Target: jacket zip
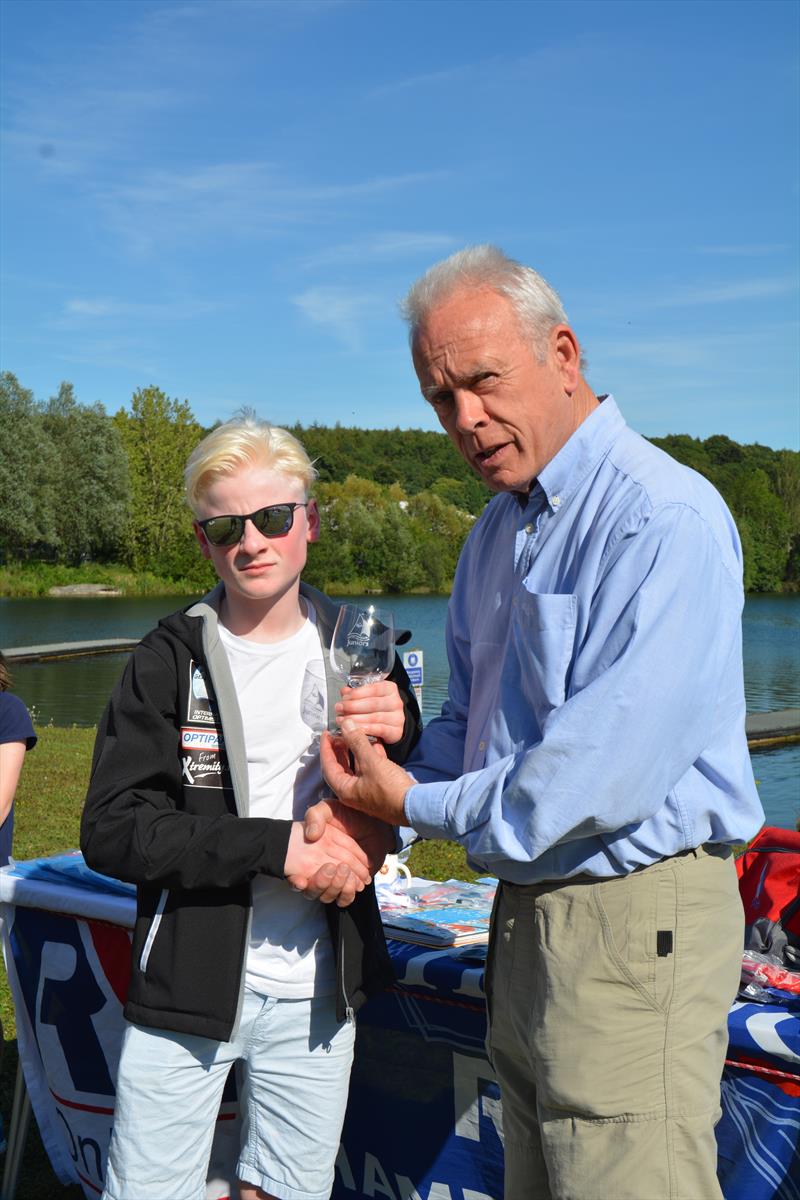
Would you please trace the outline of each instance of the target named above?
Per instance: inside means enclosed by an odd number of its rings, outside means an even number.
[[[140,959],[139,968],[142,974],[146,973],[149,958],[162,918],[168,895],[168,889],[162,889],[154,916],[147,935]]]
[[[344,1018],[351,1026],[355,1020],[355,1014],[347,992],[347,984],[344,983],[344,939],[342,927],[342,923],[339,921],[338,935],[337,939],[338,943],[338,952],[337,956],[338,962],[339,990],[342,995],[342,1000],[344,1004]]]
[[[229,698],[233,696],[235,701],[235,691],[227,657],[219,639],[216,612],[209,621],[209,617],[203,617],[202,642],[206,667],[210,675],[219,708],[219,728],[224,737],[226,728],[230,729]],[[239,817],[249,816],[249,788],[246,759],[239,759],[244,750],[243,742],[239,750],[239,754],[233,755],[233,741],[229,745],[228,759],[236,807]],[[238,1033],[244,1004],[247,954],[252,926],[253,909],[251,884],[250,889],[250,902],[246,916],[236,1000],[236,1008],[229,1040],[233,1039]],[[241,786],[236,782],[242,778]],[[244,801],[241,793],[244,788]]]

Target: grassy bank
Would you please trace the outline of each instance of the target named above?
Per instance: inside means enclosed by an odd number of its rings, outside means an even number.
[[[137,573],[121,565],[88,563],[77,567],[37,562],[26,564],[11,564],[0,567],[0,598],[31,598],[47,596],[51,588],[80,584],[93,584],[115,589],[128,596],[187,595],[203,592],[204,586],[196,581],[165,579],[148,572]]]
[[[89,773],[94,736],[94,729],[38,727],[39,741],[34,751],[27,756],[16,798],[15,811],[14,855],[19,861],[55,854],[78,846],[80,814]],[[34,1119],[29,1132],[16,1200],[40,1200],[61,1197],[65,1200],[82,1200],[83,1192],[78,1187],[62,1188],[56,1180],[42,1146]],[[464,854],[460,847],[445,842],[429,842],[414,848],[409,863],[414,874],[434,879],[475,877],[466,866]],[[0,975],[0,1012],[2,1016],[5,1051],[0,1079],[0,1108],[7,1133],[12,1102],[17,1060],[15,1016],[6,977],[3,971]]]
[[[122,565],[85,563],[77,568],[53,563],[32,562],[8,564],[0,567],[0,598],[34,598],[47,596],[51,588],[85,584],[102,585],[131,597],[181,595],[199,595],[213,585],[214,577],[210,571],[205,575],[199,574],[193,578],[167,579],[148,572],[137,573]],[[323,588],[328,594],[338,596],[360,596],[379,592],[372,578],[359,578],[346,582],[326,580]],[[431,595],[430,589],[420,587],[410,590],[407,594]],[[440,594],[449,594],[449,586]]]

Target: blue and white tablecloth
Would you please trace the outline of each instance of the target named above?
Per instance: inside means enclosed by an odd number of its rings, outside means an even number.
[[[485,1055],[484,946],[445,951],[392,941],[390,947],[398,978],[395,987],[368,1003],[359,1015],[357,1054],[332,1200],[352,1200],[364,1196],[393,1200],[499,1200],[502,1196],[501,1106],[498,1089]],[[88,871],[77,853],[0,869],[4,951],[15,1004],[19,1048],[34,1111],[55,1172],[64,1183],[78,1183],[92,1200],[100,1194],[113,1116],[115,1076],[124,1021],[121,1013],[129,975],[130,937],[135,905],[133,889]],[[726,1200],[800,1200],[800,1002],[790,999],[784,1004],[734,1004],[729,1019],[730,1046],[722,1090],[723,1117],[718,1128],[720,1178]],[[206,1200],[219,1200],[233,1193],[229,1174],[238,1141],[235,1092],[227,1092],[218,1119]]]

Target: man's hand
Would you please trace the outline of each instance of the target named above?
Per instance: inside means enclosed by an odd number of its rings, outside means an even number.
[[[374,875],[381,867],[387,854],[395,848],[396,841],[393,828],[382,821],[342,804],[332,796],[321,800],[307,810],[304,821],[305,837],[312,843],[322,837],[326,827],[330,824],[348,834],[360,845],[367,855],[370,868]]]
[[[348,834],[332,825],[326,827],[321,836],[313,842],[305,837],[303,823],[296,821],[292,825],[284,867],[285,877],[294,889],[302,892],[310,899],[319,899],[325,903],[336,902],[340,908],[352,903],[356,894],[364,889],[371,879],[367,854]]]
[[[388,760],[381,745],[370,743],[367,737],[350,718],[346,718],[341,724],[341,735],[333,740],[327,732],[322,735],[320,755],[323,773],[327,783],[343,803],[393,825],[407,824],[404,811],[405,794],[415,781],[400,767]],[[350,765],[351,754],[354,766]]]
[[[404,726],[404,713],[402,700],[395,682],[386,680],[354,688],[344,687],[341,692],[341,699],[335,706],[336,717],[339,722],[344,718],[351,718],[362,731],[388,744],[394,744],[402,738]]]

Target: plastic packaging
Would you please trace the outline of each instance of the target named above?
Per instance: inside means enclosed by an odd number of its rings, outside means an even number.
[[[766,954],[746,949],[742,959],[742,972],[739,996],[751,1001],[764,1003],[775,1002],[776,997],[772,989],[795,996],[800,996],[800,971],[787,968],[782,959],[774,955]]]

